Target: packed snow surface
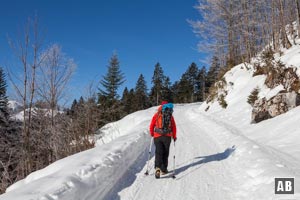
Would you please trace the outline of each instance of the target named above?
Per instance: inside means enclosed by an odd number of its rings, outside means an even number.
[[[234,123],[228,120],[229,114],[220,110],[216,115],[203,112],[200,104],[175,105],[174,117],[177,123],[178,137],[176,144],[172,142],[170,151],[169,164],[169,170],[172,172],[175,154],[175,167],[176,179],[171,179],[171,174],[155,180],[153,165],[154,159],[152,151],[149,167],[149,175],[145,176],[150,139],[148,128],[151,118],[158,108],[152,108],[147,110],[134,113],[115,123],[110,125],[103,130],[103,134],[110,132],[115,137],[108,139],[104,139],[94,148],[60,160],[45,168],[31,174],[25,179],[11,186],[6,193],[0,196],[0,200],[24,200],[28,199],[49,200],[59,199],[63,200],[126,199],[217,199],[280,199],[284,198],[295,199],[300,198],[299,187],[300,181],[300,138],[299,131],[300,107],[276,118],[264,121],[256,125]],[[295,177],[295,195],[279,196],[274,194],[274,177]],[[240,116],[241,121],[247,120],[243,112]]]

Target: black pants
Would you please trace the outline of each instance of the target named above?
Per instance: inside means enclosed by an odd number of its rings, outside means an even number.
[[[161,169],[162,171],[166,172],[167,170],[168,165],[169,149],[171,141],[171,137],[165,136],[160,136],[162,137],[154,138],[154,143],[156,148],[155,153],[155,168],[157,167]]]

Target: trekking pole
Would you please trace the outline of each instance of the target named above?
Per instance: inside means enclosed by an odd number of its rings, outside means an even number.
[[[174,142],[174,150],[173,163],[173,173],[172,178],[175,179],[176,178],[175,173],[175,155],[176,151],[175,144],[175,140]]]
[[[151,154],[152,145],[153,141],[153,137],[152,136],[149,148],[149,153],[147,163],[147,169],[145,173],[145,175],[149,175],[148,169],[149,167],[149,162]]]

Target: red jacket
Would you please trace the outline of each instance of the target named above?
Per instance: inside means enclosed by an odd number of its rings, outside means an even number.
[[[158,112],[152,117],[152,119],[150,125],[150,133],[152,137],[156,138],[162,136],[161,134],[154,132],[154,130],[156,123],[158,115]],[[171,131],[172,129],[171,133],[167,134],[163,134],[166,136],[173,137],[173,139],[176,139],[176,124],[174,119],[172,115],[171,122]],[[159,109],[160,109],[159,107],[158,111]]]

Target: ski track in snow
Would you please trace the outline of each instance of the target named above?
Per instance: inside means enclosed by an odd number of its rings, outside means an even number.
[[[128,199],[132,200],[145,199],[153,199],[157,200],[172,199],[180,199],[183,197],[188,200],[199,199],[275,199],[280,197],[274,195],[274,174],[279,175],[293,177],[298,176],[297,172],[294,170],[296,166],[289,160],[282,160],[282,156],[277,156],[280,152],[274,149],[265,147],[250,139],[243,135],[242,131],[233,126],[213,118],[198,111],[198,106],[180,109],[179,105],[175,110],[174,116],[177,124],[178,134],[178,139],[176,143],[176,179],[173,180],[169,175],[160,179],[154,179],[154,156],[150,161],[151,169],[148,176],[145,176],[146,166],[137,175],[135,182],[129,187],[119,192],[120,199]],[[169,171],[173,170],[173,162],[174,146],[172,142],[171,146],[169,160]],[[283,168],[286,164],[291,167]],[[297,193],[294,197],[298,197]]]
[[[178,131],[178,141],[176,144],[176,179],[174,180],[168,175],[157,180],[154,177],[154,170],[153,168],[154,158],[151,159],[151,169],[148,177],[143,174],[146,169],[145,167],[138,176],[132,186],[120,192],[121,199],[178,199],[179,196],[185,196],[186,199],[199,199],[199,196],[193,191],[203,191],[203,198],[209,198],[214,192],[216,198],[220,199],[226,197],[227,192],[229,188],[217,183],[216,179],[224,178],[224,173],[222,173],[222,169],[226,167],[223,163],[216,163],[214,168],[208,168],[206,165],[210,162],[219,161],[224,159],[230,155],[230,151],[225,152],[223,147],[219,145],[207,134],[203,134],[203,132],[207,131],[201,128],[204,124],[198,123],[198,119],[194,120],[188,115],[189,111],[185,112],[179,106],[175,113],[175,119],[177,123]],[[169,160],[169,171],[173,170],[173,162],[174,146],[172,143],[171,146]],[[198,179],[194,179],[195,176],[199,177]]]

